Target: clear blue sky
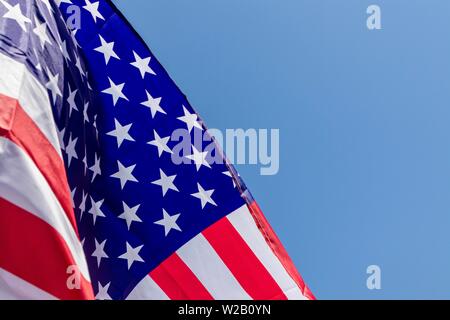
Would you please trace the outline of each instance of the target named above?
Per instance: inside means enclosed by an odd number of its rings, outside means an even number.
[[[281,132],[281,156],[280,173],[273,177],[261,177],[257,167],[237,167],[314,293],[321,299],[450,298],[450,0],[400,0],[392,1],[341,0],[135,0],[131,1],[117,0],[115,2],[143,37],[210,128],[279,128]],[[370,32],[366,27],[366,7],[371,4],[381,5],[383,30]],[[366,267],[375,263],[382,268],[382,291],[369,291],[366,287]]]

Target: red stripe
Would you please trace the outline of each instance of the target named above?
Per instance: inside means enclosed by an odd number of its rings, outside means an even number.
[[[43,175],[61,205],[76,233],[78,233],[73,207],[64,164],[59,154],[30,117],[25,112],[18,101],[4,95],[0,94],[0,135],[10,140],[23,149],[29,156]]]
[[[7,97],[1,94],[0,95],[0,135],[4,135],[7,131],[11,130],[12,125],[14,118],[15,111],[16,107],[18,104],[17,100]]]
[[[287,299],[282,290],[244,240],[226,217],[225,217],[204,231],[203,234],[231,272],[244,289],[253,299],[258,300],[278,299],[283,300]]]
[[[150,276],[166,294],[171,300],[214,300],[211,295],[189,268],[181,259],[177,254],[173,254],[160,265],[150,273]]]
[[[264,237],[266,242],[280,261],[288,273],[294,280],[300,288],[304,296],[309,299],[314,300],[316,299],[310,290],[305,284],[302,278],[281,242],[268,222],[257,203],[255,201],[249,205],[248,204],[249,210],[253,217],[257,226]]]
[[[80,285],[79,289],[70,290],[67,285],[70,276],[67,272],[68,268],[76,264],[68,247],[64,240],[55,229],[40,219],[0,197],[0,267],[46,292],[60,299],[94,299],[91,284],[79,274]]]

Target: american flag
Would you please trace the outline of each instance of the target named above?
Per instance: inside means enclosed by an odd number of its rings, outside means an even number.
[[[187,164],[175,164],[171,159],[176,142],[170,138],[174,130],[185,129],[192,135],[206,131],[205,125],[147,46],[110,0],[0,0],[0,298],[17,299],[314,299],[312,295],[236,171],[225,159],[223,164],[209,162],[211,154],[192,146]],[[81,26],[72,30],[67,23],[79,7]]]

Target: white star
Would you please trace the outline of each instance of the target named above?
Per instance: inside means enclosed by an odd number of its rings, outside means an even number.
[[[98,135],[99,137],[99,131],[97,127],[97,122],[98,114],[95,114],[94,117],[93,124],[93,128],[94,126],[97,141],[99,141]]]
[[[151,112],[152,117],[153,119],[158,112],[165,114],[167,114],[162,108],[160,105],[162,99],[161,97],[157,98],[153,98],[150,93],[146,90],[146,92],[148,100],[141,103],[141,105],[145,106],[149,108]]]
[[[66,61],[71,61],[70,55],[68,50],[67,48],[67,44],[66,40],[63,40],[61,45],[60,48]]]
[[[88,81],[87,82],[87,86],[90,91],[93,91],[91,84],[90,84],[88,72],[86,72],[86,77]]]
[[[47,31],[47,25],[45,22],[41,23],[40,24],[36,17],[35,16],[35,23],[36,27],[33,29],[33,33],[37,35],[40,41],[43,50],[46,42],[47,43],[51,45],[51,42],[48,36]]]
[[[53,100],[54,104],[55,103],[58,96],[62,97],[62,95],[61,91],[59,87],[59,74],[54,75],[53,76],[51,72],[47,67],[47,73],[49,78],[49,82],[46,83],[46,88],[51,91]]]
[[[86,102],[84,105],[83,112],[83,116],[84,122],[90,123],[89,122],[89,116],[88,114],[89,102]]]
[[[54,0],[56,3],[58,7],[63,3],[69,4],[73,4],[72,3],[70,0]]]
[[[88,167],[87,151],[85,148],[85,155],[82,161],[84,165],[83,171],[84,173],[84,175],[86,175],[86,171]]]
[[[76,47],[81,48],[80,44],[79,44],[77,39],[76,36],[77,33],[79,29],[75,29],[70,32],[70,34],[71,38]]]
[[[32,21],[22,13],[20,6],[20,3],[18,3],[14,6],[12,6],[7,2],[3,0],[0,0],[1,3],[7,8],[8,12],[6,12],[3,16],[3,18],[14,20],[16,21],[23,31],[27,31],[26,27],[26,23],[31,23]]]
[[[117,218],[123,219],[125,220],[127,224],[128,230],[130,230],[131,224],[134,222],[142,222],[142,221],[137,214],[136,214],[139,209],[140,205],[134,206],[136,207],[131,208],[124,202],[123,201],[124,212]]]
[[[156,75],[156,73],[151,69],[149,65],[151,60],[151,57],[146,58],[142,59],[137,53],[133,51],[134,56],[135,58],[135,62],[132,62],[131,65],[137,68],[140,72],[143,79],[145,78],[145,74],[148,73],[154,75]]]
[[[76,192],[77,188],[76,187],[72,190],[71,191],[71,196],[72,208],[75,209],[75,200]]]
[[[136,165],[134,165],[127,167],[123,166],[119,160],[118,163],[118,172],[112,175],[111,176],[111,177],[120,179],[121,189],[124,189],[125,186],[128,181],[137,182],[139,181],[132,175],[133,170],[135,169]]]
[[[98,159],[96,153],[95,156],[95,164],[91,167],[88,169],[93,172],[93,175],[91,181],[92,182],[94,181],[97,175],[101,175],[100,158],[99,156]]]
[[[79,138],[74,138],[76,139],[72,140],[72,134],[70,134],[69,139],[69,141],[65,149],[68,159],[68,165],[70,168],[71,161],[73,158],[78,159],[78,156],[76,150],[75,150],[78,139]]]
[[[208,203],[213,205],[216,206],[218,206],[217,205],[213,199],[211,197],[215,190],[210,190],[206,191],[199,183],[197,183],[198,191],[198,193],[190,194],[194,197],[200,199],[202,208],[203,210]]]
[[[104,93],[109,94],[112,96],[113,100],[113,105],[115,106],[120,98],[127,100],[125,101],[129,101],[129,100],[122,92],[124,87],[125,83],[124,83],[117,85],[109,78],[108,77],[110,84],[111,87],[102,91]]]
[[[93,253],[92,252],[92,257],[96,257],[97,259],[98,268],[100,265],[102,258],[109,258],[105,251],[104,246],[105,248],[106,242],[108,240],[104,240],[101,244],[95,239],[95,249]]]
[[[96,202],[94,200],[92,197],[90,197],[92,206],[88,213],[92,214],[93,218],[93,223],[95,227],[97,217],[105,217],[105,215],[102,211],[101,208],[104,202],[104,199],[100,201]]]
[[[94,115],[93,126],[96,130],[97,128],[97,122],[98,114],[96,114]]]
[[[82,218],[82,217],[86,210],[86,203],[88,196],[87,192],[86,195],[83,190],[82,192],[82,200],[79,206],[80,212],[80,222]]]
[[[132,123],[124,126],[123,127],[117,119],[115,119],[115,130],[112,131],[107,133],[107,135],[115,137],[117,140],[118,145],[119,149],[120,147],[125,140],[133,142],[136,141],[130,136],[129,131],[131,128],[133,124]]]
[[[105,59],[106,64],[108,64],[111,58],[112,57],[117,59],[120,60],[120,59],[114,51],[114,42],[106,42],[102,36],[100,34],[99,37],[101,42],[101,46],[97,48],[94,49],[94,50],[103,54]]]
[[[233,188],[237,187],[236,186],[235,180],[234,179],[230,171],[226,171],[224,172],[223,173],[223,174],[231,178],[233,184]]]
[[[197,129],[203,130],[202,126],[198,123],[198,115],[194,113],[193,114],[189,113],[189,112],[185,106],[183,106],[184,114],[184,116],[177,118],[179,120],[186,123],[186,124],[190,133],[194,127],[199,128]]]
[[[95,23],[97,22],[97,18],[102,19],[100,20],[105,20],[105,19],[99,11],[99,2],[92,3],[88,0],[85,0],[86,5],[82,7],[85,9],[90,12],[93,18]]]
[[[176,177],[176,175],[171,176],[167,176],[163,171],[164,170],[160,169],[160,179],[152,182],[152,184],[154,184],[160,186],[161,186],[163,195],[164,197],[165,195],[169,189],[179,192],[179,191],[175,185],[174,186],[174,181]]]
[[[125,253],[118,257],[118,258],[127,260],[128,269],[130,269],[134,262],[144,262],[144,261],[139,255],[139,253],[143,247],[143,245],[133,248],[126,241],[126,253]]]
[[[230,171],[226,171],[221,173],[231,178],[232,176],[231,172]]]
[[[167,236],[172,229],[176,230],[181,232],[182,231],[176,222],[180,215],[181,214],[176,214],[172,216],[170,216],[163,208],[163,219],[160,220],[153,223],[164,227],[165,234],[166,238]]]
[[[69,105],[69,119],[71,116],[71,114],[73,110],[78,111],[78,108],[75,101],[78,90],[79,89],[77,89],[73,91],[72,90],[69,83],[68,87],[69,89],[69,96],[67,99],[67,101]]]
[[[189,155],[185,157],[193,161],[196,167],[197,171],[199,171],[202,166],[206,166],[205,167],[211,168],[210,164],[208,163],[206,159],[208,152],[200,152],[194,147],[196,146],[192,146],[192,151],[193,151],[192,155]]]
[[[86,75],[81,62],[81,58],[78,56],[76,56],[76,63],[75,65],[77,69],[78,69],[81,76],[86,76]]]
[[[60,143],[61,150],[65,151],[65,144],[64,140],[66,129],[64,126],[63,129],[59,130],[60,129],[57,129],[58,139]]]
[[[95,297],[96,300],[112,300],[112,299],[108,293],[108,292],[111,282],[110,282],[103,287],[99,281],[98,284],[98,292],[96,296]]]
[[[157,147],[159,157],[161,156],[163,152],[168,152],[166,153],[172,154],[172,152],[170,148],[167,145],[170,139],[170,136],[163,138],[162,139],[154,129],[154,135],[155,139],[152,141],[148,142],[148,144]]]

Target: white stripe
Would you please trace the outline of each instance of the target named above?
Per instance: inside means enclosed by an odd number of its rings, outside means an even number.
[[[187,243],[176,252],[179,256],[213,297],[215,300],[250,300],[251,298],[238,282],[210,244],[201,233]]]
[[[146,276],[133,290],[127,298],[127,300],[169,300],[169,298],[150,276]]]
[[[74,259],[85,279],[90,281],[88,269],[81,244],[70,222],[56,197],[50,188],[47,182],[39,170],[23,150],[15,144],[6,138],[0,137],[0,196],[10,202],[43,220],[56,229],[65,241],[72,254]]]
[[[229,220],[268,271],[286,295],[288,299],[296,300],[300,299],[303,300],[308,298],[303,296],[301,290],[293,279],[289,275],[278,258],[276,256],[268,245],[258,228],[247,206],[245,205],[228,216]]]
[[[56,300],[55,297],[14,275],[1,268],[0,269],[0,300]]]
[[[28,70],[25,65],[18,62],[5,55],[0,53],[0,68],[1,72],[0,83],[0,93],[14,99],[18,100],[21,106],[26,113],[40,129],[47,139],[53,146],[61,157],[61,150],[51,106],[47,91],[34,76]]]

